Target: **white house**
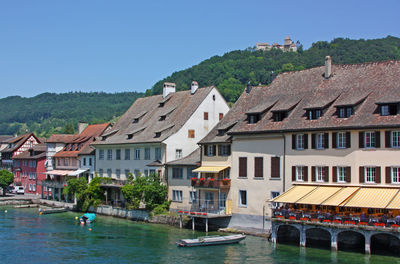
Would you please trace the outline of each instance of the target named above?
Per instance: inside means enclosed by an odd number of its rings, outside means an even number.
[[[179,159],[190,154],[198,147],[196,143],[209,132],[229,110],[227,103],[215,87],[198,88],[197,82],[192,82],[191,90],[175,92],[175,83],[164,83],[163,94],[137,99],[122,117],[118,121],[111,130],[104,133],[99,141],[92,145],[96,150],[96,171],[102,176],[124,181],[130,172],[135,175],[157,173],[162,177],[164,176],[164,164],[170,161]]]

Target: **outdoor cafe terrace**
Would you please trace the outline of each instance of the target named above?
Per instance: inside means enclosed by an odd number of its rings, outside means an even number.
[[[290,222],[315,224],[319,223],[324,224],[333,224],[351,226],[370,226],[384,228],[390,227],[395,229],[400,227],[400,188],[365,187],[353,186],[328,186],[306,185],[295,185],[283,194],[271,200],[277,208],[273,210],[272,218],[278,220],[284,220]],[[278,206],[281,202],[285,206]]]

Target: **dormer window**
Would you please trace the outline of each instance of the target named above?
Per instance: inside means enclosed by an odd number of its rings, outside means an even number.
[[[319,119],[322,115],[322,110],[320,109],[309,109],[311,110],[307,110],[307,119],[310,120],[315,120]]]
[[[341,118],[348,118],[355,113],[354,112],[354,111],[352,106],[341,106],[343,107],[338,107],[337,112],[338,110],[338,117]]]
[[[164,121],[166,119],[166,115],[162,115],[162,117],[161,115],[159,121]]]
[[[159,103],[159,107],[164,107],[165,103],[164,102],[160,102],[162,103]]]
[[[380,105],[380,115],[382,116],[397,115],[398,111],[398,109],[397,104],[382,104],[384,105]]]
[[[159,138],[161,136],[161,132],[156,132],[155,135],[156,138]]]
[[[251,114],[249,115],[248,116],[248,122],[249,124],[253,124],[257,123],[260,119],[260,115],[258,114]]]
[[[273,112],[273,114],[272,118],[274,122],[279,122],[284,120],[287,116],[287,112],[285,111],[276,111],[278,112]]]
[[[133,121],[133,123],[138,123],[139,122],[139,118],[135,118]]]

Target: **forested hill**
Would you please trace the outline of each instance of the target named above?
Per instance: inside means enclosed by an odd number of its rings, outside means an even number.
[[[50,93],[45,93],[29,98],[14,96],[0,99],[0,135],[12,135],[16,133],[20,134],[28,132],[34,132],[41,137],[47,137],[54,133],[73,133],[79,121],[94,123],[108,122],[124,113],[133,102],[145,94],[136,92],[110,93],[103,93],[93,92],[89,93],[79,92],[61,93],[60,94]]]
[[[285,52],[275,49],[268,51],[257,51],[253,48],[229,52],[221,56],[214,56],[188,69],[173,73],[172,75],[156,83],[151,90],[146,91],[147,95],[162,93],[162,86],[163,82],[175,82],[178,90],[189,89],[192,80],[198,81],[200,87],[212,85],[215,85],[229,102],[234,102],[242,92],[245,85],[250,81],[253,85],[270,83],[272,76],[284,71],[300,70],[323,65],[325,56],[330,54],[334,64],[346,64],[388,60],[400,60],[400,38],[389,36],[381,39],[365,40],[364,39],[356,40],[337,38],[330,42],[322,41],[314,43],[308,50],[303,50],[301,45],[298,52]]]

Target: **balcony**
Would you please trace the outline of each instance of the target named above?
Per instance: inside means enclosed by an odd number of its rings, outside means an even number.
[[[226,188],[230,188],[231,182],[231,180],[229,179],[221,179],[207,178],[209,179],[203,178],[199,178],[201,179],[196,178],[192,178],[191,181],[192,186],[196,188],[214,188],[218,189],[218,188],[222,189]]]

